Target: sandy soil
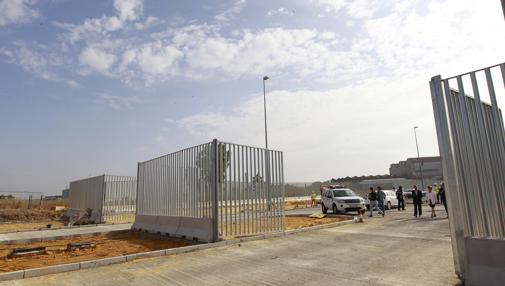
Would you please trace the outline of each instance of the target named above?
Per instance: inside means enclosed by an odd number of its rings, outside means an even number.
[[[351,219],[347,216],[334,216],[326,217],[321,219],[317,218],[311,218],[307,216],[286,216],[286,228],[287,230],[313,226],[332,223],[342,221],[348,220]]]
[[[289,201],[285,202],[285,210],[299,209],[302,208],[310,208],[311,206],[311,200],[301,200],[299,201]]]
[[[43,221],[39,222],[16,222],[0,223],[0,233],[14,232],[21,231],[27,231],[32,230],[47,229],[47,225],[51,223],[51,228],[60,228],[64,226],[63,222],[59,221]]]
[[[179,247],[189,245],[191,242],[175,239],[164,238],[157,235],[136,232],[126,231],[109,234],[89,237],[78,237],[71,239],[67,239],[27,244],[4,245],[0,245],[0,272],[4,272],[20,270],[31,268],[43,267],[53,265],[84,261],[149,251]],[[48,254],[20,257],[9,259],[6,256],[11,248],[46,246]],[[96,244],[96,249],[77,250],[70,252],[63,251],[68,243],[73,242],[92,242]]]

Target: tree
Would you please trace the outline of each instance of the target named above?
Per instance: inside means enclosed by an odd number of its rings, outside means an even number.
[[[195,165],[202,170],[200,175],[200,179],[205,182],[211,181],[213,176],[212,171],[213,169],[209,162],[212,164],[212,144],[207,145],[198,153]],[[226,149],[226,143],[218,143],[217,149],[218,153],[217,157],[218,161],[218,183],[222,184],[222,183],[226,181],[226,173],[227,169],[230,165],[231,155],[231,151]]]

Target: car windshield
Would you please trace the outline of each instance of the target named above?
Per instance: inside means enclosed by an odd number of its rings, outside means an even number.
[[[339,190],[334,190],[334,197],[341,197],[356,196],[354,192],[352,190],[348,189],[343,189]]]

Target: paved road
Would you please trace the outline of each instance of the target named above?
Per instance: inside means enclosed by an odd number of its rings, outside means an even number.
[[[52,229],[36,231],[27,231],[10,233],[6,233],[0,234],[0,244],[5,243],[9,241],[15,240],[34,239],[49,239],[55,237],[71,235],[91,234],[130,229],[132,224],[116,224],[114,225],[110,225],[88,226],[73,228]]]
[[[0,285],[133,285],[137,286],[172,285],[344,285],[457,285],[458,281],[454,273],[448,226],[448,222],[442,210],[438,212],[443,218],[432,219],[425,217],[419,219],[413,218],[411,212],[389,212],[385,218],[377,217],[368,220],[363,224],[355,224],[292,235],[286,237],[243,243],[239,245],[223,247],[172,256],[138,260],[129,263],[8,282]]]

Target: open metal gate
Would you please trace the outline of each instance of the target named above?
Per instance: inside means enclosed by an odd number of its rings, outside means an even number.
[[[502,114],[498,104],[500,99],[497,95],[504,94],[505,78],[505,63],[496,65],[444,79],[440,76],[433,77],[430,83],[439,147],[442,160],[448,205],[454,258],[456,273],[469,285],[502,285],[505,278],[505,135]],[[490,103],[483,102],[483,98],[489,98]]]

